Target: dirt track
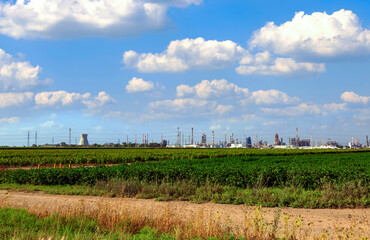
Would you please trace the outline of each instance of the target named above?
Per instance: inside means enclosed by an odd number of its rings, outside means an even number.
[[[126,212],[128,211],[137,213],[151,217],[155,217],[156,213],[166,211],[170,209],[175,216],[188,221],[193,221],[198,214],[217,216],[224,221],[229,221],[231,225],[242,227],[246,222],[245,218],[253,218],[256,214],[256,207],[250,207],[238,205],[229,205],[209,203],[201,204],[195,204],[187,202],[176,201],[166,202],[160,202],[152,200],[125,198],[110,198],[104,197],[82,196],[51,195],[40,193],[31,193],[0,190],[0,207],[6,206],[46,212],[50,214],[56,213],[68,209],[81,208],[82,204],[85,210],[99,210],[103,204],[106,209],[112,209],[124,208]],[[285,225],[285,221],[289,218],[288,222],[293,226],[294,222],[301,217],[303,229],[310,232],[314,236],[319,236],[328,231],[331,236],[341,230],[355,232],[363,237],[369,237],[369,223],[370,209],[305,209],[283,208],[281,210],[279,225],[280,232],[284,231]],[[271,223],[276,215],[277,208],[262,208],[261,213],[265,221]]]

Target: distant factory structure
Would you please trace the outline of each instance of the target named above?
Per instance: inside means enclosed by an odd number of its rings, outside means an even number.
[[[311,132],[309,139],[306,131],[306,138],[301,138],[298,133],[298,128],[296,128],[296,132],[294,137],[285,135],[286,143],[277,131],[271,138],[270,144],[266,141],[259,138],[259,135],[255,134],[248,136],[241,136],[240,132],[235,134],[233,133],[221,133],[215,134],[215,130],[212,130],[208,137],[205,131],[194,133],[194,129],[190,128],[188,133],[180,131],[178,126],[176,139],[172,138],[171,142],[163,138],[163,133],[157,133],[156,137],[149,140],[149,133],[142,134],[142,141],[140,141],[137,134],[127,134],[123,137],[127,141],[121,141],[119,137],[117,142],[93,143],[89,143],[88,134],[84,133],[80,134],[80,141],[77,142],[78,138],[74,136],[75,144],[72,144],[72,135],[70,127],[68,133],[64,139],[68,139],[68,141],[55,142],[54,135],[50,137],[52,143],[38,144],[38,135],[36,131],[34,137],[35,139],[32,147],[83,147],[121,147],[123,148],[128,147],[175,148],[244,148],[267,149],[322,149],[345,148],[355,149],[360,148],[370,148],[370,143],[367,135],[362,143],[359,137],[353,136],[348,143],[341,144],[336,141],[329,138],[315,138]],[[31,135],[29,131],[27,134],[27,146],[31,147]],[[160,141],[154,141],[155,138],[159,139],[160,135]]]
[[[87,138],[88,136],[88,134],[81,134],[81,138],[79,142],[79,145],[82,146],[89,146],[89,143]]]

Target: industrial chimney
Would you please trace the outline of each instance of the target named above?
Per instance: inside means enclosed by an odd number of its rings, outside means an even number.
[[[87,138],[88,134],[81,134],[81,138],[79,144],[81,146],[88,146],[89,145],[88,140]]]

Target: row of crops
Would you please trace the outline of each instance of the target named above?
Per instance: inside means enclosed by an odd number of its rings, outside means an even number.
[[[289,149],[285,150],[271,149],[266,150],[256,149],[142,149],[133,148],[131,149],[92,149],[88,148],[84,149],[65,149],[19,148],[4,148],[0,150],[0,166],[12,167],[19,166],[35,166],[39,164],[101,164],[115,164],[135,162],[146,161],[158,161],[167,160],[216,158],[248,156],[289,156],[293,155],[320,154],[347,153],[353,153],[370,150],[296,150]]]
[[[314,189],[328,183],[339,185],[351,182],[369,186],[370,178],[370,152],[360,152],[356,153],[294,155],[286,156],[281,155],[275,156],[261,155],[221,158],[165,161],[159,162],[137,162],[129,165],[125,164],[110,167],[106,166],[80,168],[68,169],[70,168],[54,169],[47,168],[41,169],[19,170],[10,171],[6,170],[0,174],[0,183],[11,183],[43,185],[55,185],[94,184],[99,180],[105,180],[114,178],[131,179],[153,182],[173,182],[181,180],[188,180],[198,184],[211,183],[239,187],[253,187],[295,186],[310,189]]]

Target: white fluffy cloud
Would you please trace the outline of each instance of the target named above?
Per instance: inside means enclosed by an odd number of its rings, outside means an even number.
[[[57,128],[60,129],[64,127],[64,125],[59,123],[57,123],[53,121],[48,121],[44,122],[38,125],[41,126],[39,127],[53,129]]]
[[[271,90],[260,90],[252,92],[248,98],[244,99],[239,102],[241,105],[245,105],[250,102],[254,103],[258,105],[279,104],[289,104],[296,103],[300,101],[299,98],[295,97],[291,97],[289,96],[285,93],[274,89],[269,89]]]
[[[290,97],[285,93],[274,89],[266,90],[262,90],[251,92],[246,88],[242,88],[233,83],[228,82],[225,78],[220,80],[211,80],[213,81],[204,80],[197,84],[193,86],[186,85],[184,84],[177,86],[177,97],[191,97],[191,96],[202,99],[225,97],[229,97],[238,100],[239,104],[243,105],[247,105],[249,103],[253,103],[258,105],[279,104],[290,104],[300,102],[299,98],[295,97]]]
[[[274,59],[268,58],[259,58],[258,53],[254,59],[249,57],[241,59],[240,64],[247,63],[236,68],[237,73],[244,75],[285,75],[302,76],[306,76],[325,71],[325,65],[322,63],[297,62],[292,58],[284,58],[278,57]]]
[[[126,86],[126,91],[129,93],[133,93],[149,91],[153,89],[154,87],[154,86],[153,82],[149,81],[145,81],[141,78],[139,78],[133,77],[128,83]]]
[[[17,123],[21,120],[17,117],[12,117],[8,118],[0,118],[0,125],[6,124],[10,124]]]
[[[213,109],[216,107],[216,103],[205,100],[200,100],[189,98],[183,98],[185,99],[164,100],[152,102],[149,105],[150,109],[156,109],[165,110],[169,112],[182,112],[199,111]]]
[[[17,0],[16,2],[12,1],[5,1],[0,2],[0,33],[15,38],[63,38],[92,36],[113,37],[125,37],[156,30],[163,29],[168,23],[166,12],[168,8],[172,6],[179,7],[185,7],[191,4],[199,4],[203,0],[167,0],[163,1],[157,0],[98,0],[94,1],[86,0]]]
[[[242,96],[242,97],[247,95],[249,91],[247,88],[242,88],[233,83],[229,83],[225,78],[220,80],[211,80],[213,81],[204,80],[192,87],[188,85],[181,85],[177,86],[177,96],[182,97],[192,95],[194,95],[199,98],[221,97],[234,96]]]
[[[271,51],[277,54],[287,55],[293,57],[313,56],[326,57],[370,55],[370,30],[362,28],[359,20],[356,14],[351,11],[342,9],[330,15],[325,12],[315,12],[310,15],[300,12],[296,13],[293,19],[278,26],[271,22],[267,23],[264,27],[256,31],[250,41],[251,48],[258,48]]]
[[[368,104],[366,103],[370,102],[370,96],[360,96],[357,94],[353,92],[347,92],[349,91],[345,92],[341,95],[341,99],[346,102],[355,103],[359,103]]]
[[[310,104],[303,103],[296,106],[283,108],[262,108],[261,110],[265,113],[270,115],[283,116],[287,116],[292,117],[306,115],[326,115],[330,113],[335,113],[339,111],[343,111],[347,109],[345,103],[340,104],[336,103],[324,104],[320,105],[314,104],[310,105]]]
[[[0,93],[0,108],[3,108],[15,106],[20,106],[28,103],[33,102],[33,95],[35,95],[31,92],[25,92],[23,93]]]
[[[226,41],[206,40],[202,38],[197,38],[195,39],[187,39],[172,41],[164,52],[155,54],[149,53],[145,53],[139,54],[134,51],[126,51],[123,55],[123,62],[127,68],[132,68],[136,69],[140,72],[180,72],[192,69],[221,69],[234,66],[237,60],[241,58],[245,54],[245,50],[234,42],[228,40]]]
[[[114,102],[113,98],[105,92],[99,92],[97,96],[92,97],[90,93],[86,93],[82,94],[78,93],[71,93],[64,91],[56,91],[54,92],[42,92],[35,95],[35,102],[37,106],[42,107],[58,107],[63,106],[63,107],[81,103],[88,107],[90,109],[94,109],[99,108],[110,102]]]
[[[103,91],[101,92],[99,92],[98,95],[91,99],[86,99],[81,102],[86,105],[89,109],[98,109],[109,103],[115,102],[115,101],[110,95]]]
[[[183,98],[183,99],[166,100],[156,101],[149,104],[149,108],[152,113],[158,116],[170,116],[174,117],[179,116],[183,116],[184,113],[188,113],[193,116],[210,115],[223,115],[233,110],[235,108],[231,105],[226,105],[218,104],[214,101],[210,101],[202,99]]]
[[[7,54],[4,50],[0,49],[0,90],[6,91],[11,90],[23,90],[33,88],[39,85],[47,84],[47,81],[41,81],[38,76],[41,70],[40,66],[32,66],[29,62],[25,61],[19,61],[9,54]]]
[[[195,39],[187,39],[172,41],[164,52],[155,54],[149,53],[145,53],[139,54],[132,50],[126,51],[123,55],[123,62],[127,68],[131,68],[136,69],[140,72],[180,72],[192,69],[223,69],[229,67],[233,67],[239,60],[240,66],[235,69],[239,74],[246,75],[305,75],[325,71],[325,65],[321,63],[297,62],[291,58],[287,58],[275,57],[267,51],[261,52],[254,55],[250,53],[234,42],[228,40],[224,41],[209,40],[207,41],[201,38]],[[184,87],[184,91],[189,90]]]
[[[224,115],[225,113],[233,111],[234,107],[231,105],[223,105],[219,104],[214,111],[216,113],[220,115]]]
[[[91,94],[89,93],[82,94],[78,93],[69,93],[65,91],[57,91],[53,92],[43,92],[36,94],[35,99],[35,101],[36,105],[43,106],[53,106],[60,105],[64,106],[71,105],[77,101],[88,100],[91,96]]]

